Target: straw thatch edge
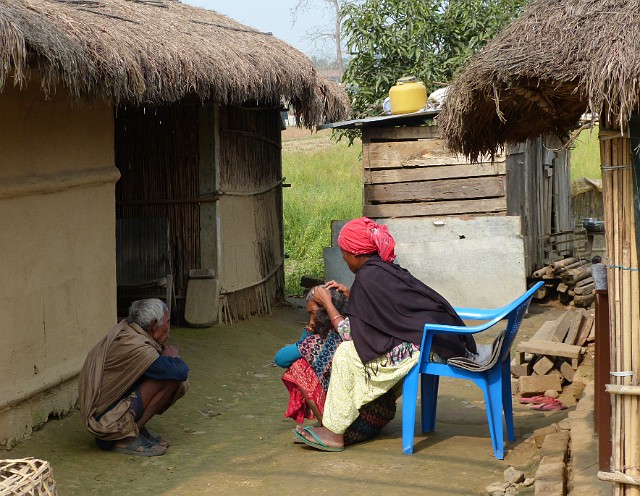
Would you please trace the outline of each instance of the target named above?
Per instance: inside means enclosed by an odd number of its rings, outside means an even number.
[[[577,127],[581,115],[589,110],[595,117],[604,110],[624,129],[632,112],[640,106],[640,2],[616,0],[538,0],[532,3],[516,20],[475,56],[453,83],[449,91],[446,104],[439,118],[441,128],[450,148],[475,160],[483,154],[496,154],[504,145],[517,143],[546,134],[567,135],[567,131]]]
[[[248,101],[274,107],[283,102],[293,105],[302,125],[310,127],[323,122],[346,118],[349,110],[345,89],[320,78],[308,57],[269,34],[248,27],[213,11],[185,5],[175,0],[82,0],[4,0],[0,5],[0,89],[11,83],[20,87],[36,79],[45,95],[49,95],[61,84],[78,100],[103,99],[113,104],[174,103],[193,95],[204,101],[208,100],[228,105],[241,105]]]

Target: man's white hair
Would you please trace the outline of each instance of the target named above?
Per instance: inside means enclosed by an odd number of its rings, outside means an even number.
[[[148,330],[155,319],[159,325],[163,322],[164,314],[168,311],[168,307],[162,300],[153,298],[155,299],[146,299],[134,301],[131,305],[129,311],[128,322],[138,324],[144,331]]]

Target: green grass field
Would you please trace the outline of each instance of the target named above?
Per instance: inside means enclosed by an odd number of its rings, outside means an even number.
[[[330,246],[331,240],[330,221],[348,219],[360,216],[362,211],[361,145],[359,141],[350,147],[344,142],[331,141],[328,134],[314,135],[309,137],[287,140],[283,135],[283,174],[286,183],[291,184],[291,188],[285,188],[283,192],[285,251],[288,257],[285,262],[286,295],[300,295],[303,291],[299,284],[301,276],[306,275],[322,279],[324,275],[323,249]]]
[[[304,275],[324,279],[324,268],[323,249],[330,246],[331,238],[330,226],[332,220],[345,220],[361,216],[362,209],[362,169],[360,155],[362,149],[360,140],[350,147],[344,142],[331,141],[329,131],[311,134],[308,130],[288,129],[283,134],[283,175],[291,186],[283,191],[285,252],[288,257],[285,262],[285,291],[288,296],[301,295],[300,277]],[[583,177],[601,179],[597,126],[592,130],[583,130],[572,148],[571,179]]]
[[[592,179],[601,179],[599,148],[598,137],[598,128],[597,126],[592,129],[586,129],[581,132],[575,143],[574,147],[571,151],[571,179],[573,180],[584,177]]]

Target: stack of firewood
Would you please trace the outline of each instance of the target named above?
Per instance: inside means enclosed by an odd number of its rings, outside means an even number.
[[[556,320],[546,322],[527,342],[520,342],[516,348],[516,354],[511,363],[511,374],[519,380],[519,390],[522,395],[531,395],[553,389],[561,392],[563,384],[573,382],[574,375],[585,351],[586,343],[595,340],[594,312],[578,308],[567,311]]]
[[[539,300],[556,292],[560,302],[567,304],[573,303],[576,307],[585,308],[589,308],[595,299],[594,291],[595,287],[591,269],[591,262],[583,259],[573,258],[566,258],[554,262],[532,273],[534,281],[542,279],[546,284],[536,296]]]

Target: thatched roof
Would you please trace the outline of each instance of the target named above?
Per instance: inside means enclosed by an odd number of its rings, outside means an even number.
[[[451,86],[445,107],[440,117],[441,127],[452,149],[476,159],[480,154],[495,153],[501,145],[517,143],[547,133],[561,134],[577,126],[580,116],[588,110],[597,115],[606,107],[610,108],[613,121],[625,127],[632,110],[640,106],[640,2],[636,0],[536,0],[509,26],[473,58]]]
[[[309,59],[303,54],[270,34],[250,28],[214,11],[188,6],[175,0],[1,0],[0,5],[0,90],[7,84],[23,85],[36,74],[44,91],[49,93],[61,82],[78,99],[101,97],[116,105],[122,103],[172,103],[195,93],[200,99],[229,104],[240,104],[249,101],[276,105],[282,99],[291,104],[307,126],[345,118],[348,113],[348,98],[342,88],[319,77]]]

